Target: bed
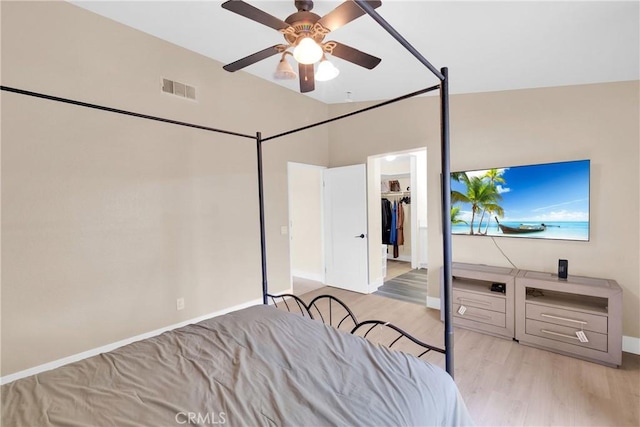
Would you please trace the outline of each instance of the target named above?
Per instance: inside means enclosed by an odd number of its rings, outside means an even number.
[[[139,425],[152,426],[192,424],[269,425],[468,425],[472,422],[452,378],[442,369],[405,353],[388,349],[315,320],[264,305],[258,305],[177,329],[78,362],[2,385],[2,424],[8,426],[40,426]]]

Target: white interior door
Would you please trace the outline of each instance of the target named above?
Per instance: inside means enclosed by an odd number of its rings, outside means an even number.
[[[325,236],[326,252],[326,284],[348,290],[363,293],[369,293],[368,278],[367,200],[366,171],[365,164],[326,169],[324,173]]]

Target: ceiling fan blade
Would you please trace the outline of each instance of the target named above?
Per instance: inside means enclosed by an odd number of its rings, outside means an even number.
[[[257,22],[277,30],[285,29],[289,27],[289,24],[241,0],[230,0],[223,3],[221,6],[230,11]]]
[[[328,30],[333,31],[365,14],[365,12],[354,2],[350,0],[347,0],[330,12],[321,18],[318,23]],[[370,1],[366,1],[374,8],[377,8],[382,4],[380,0],[374,0]]]
[[[262,60],[282,52],[277,48],[282,45],[274,45],[243,58],[229,64],[223,66],[223,69],[230,72],[234,72]]]
[[[314,64],[299,64],[300,93],[304,93],[313,91],[315,89]]]
[[[331,53],[331,54],[342,59],[363,67],[369,69],[373,69],[381,62],[380,58],[373,56],[351,47],[334,41],[330,42],[336,44]]]

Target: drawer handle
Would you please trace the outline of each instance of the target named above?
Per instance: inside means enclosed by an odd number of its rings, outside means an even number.
[[[491,320],[493,318],[490,316],[475,314],[471,314],[467,313],[467,316],[470,317],[474,317],[487,320]]]
[[[562,317],[541,313],[541,317],[551,318],[552,319],[564,321],[577,323],[583,325],[587,325],[587,322],[585,321],[578,320]]]
[[[486,306],[491,306],[492,304],[488,302],[481,301],[465,298],[458,298],[458,301],[462,301],[461,302],[465,301],[477,304],[488,305]]]
[[[561,337],[569,339],[579,340],[579,338],[575,336],[559,333],[543,329],[540,329],[540,332],[544,333]]]

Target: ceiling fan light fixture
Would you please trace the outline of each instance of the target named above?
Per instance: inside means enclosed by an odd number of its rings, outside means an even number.
[[[338,76],[340,72],[338,68],[336,67],[329,61],[324,57],[320,63],[319,62],[318,68],[315,74],[315,79],[318,81],[328,81],[333,79]]]
[[[317,62],[321,59],[323,55],[323,51],[322,47],[317,44],[312,38],[308,37],[303,37],[299,42],[295,48],[294,47],[293,55],[297,62],[304,64],[313,64]]]
[[[292,80],[297,78],[297,75],[291,66],[285,58],[285,55],[283,55],[277,66],[276,70],[273,75],[273,78],[279,80]]]

